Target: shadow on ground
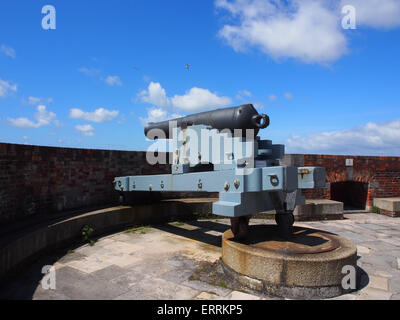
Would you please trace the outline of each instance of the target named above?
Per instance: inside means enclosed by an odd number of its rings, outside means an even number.
[[[166,232],[172,233],[176,235],[184,237],[189,239],[198,241],[207,244],[219,247],[221,247],[221,234],[215,234],[205,233],[208,232],[216,231],[219,233],[223,233],[231,227],[225,224],[219,223],[212,221],[186,221],[185,224],[199,228],[200,229],[191,230],[184,228],[171,224],[159,225],[153,226],[153,228]]]

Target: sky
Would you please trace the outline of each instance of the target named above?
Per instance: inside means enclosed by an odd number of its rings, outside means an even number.
[[[286,153],[311,153],[367,155],[400,155],[400,0],[111,0],[28,0],[1,0],[0,5],[0,142],[65,147],[128,150],[144,150],[154,142],[146,141],[143,130],[146,121],[158,121],[212,109],[253,103],[260,113],[269,114],[271,125],[260,132],[261,137],[286,146]],[[45,5],[51,5],[55,12],[47,10]]]

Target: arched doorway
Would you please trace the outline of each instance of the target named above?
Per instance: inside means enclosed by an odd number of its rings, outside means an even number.
[[[366,207],[367,198],[368,194],[368,183],[357,182],[353,181],[347,181],[341,182],[331,183],[331,200],[343,202],[345,210],[355,210],[359,209],[364,210]]]

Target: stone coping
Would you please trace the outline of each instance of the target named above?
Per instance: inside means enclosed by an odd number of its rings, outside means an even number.
[[[79,241],[83,242],[82,235],[82,227],[87,226],[93,228],[93,238],[109,233],[114,232],[126,227],[151,224],[160,224],[178,219],[185,220],[195,220],[199,216],[208,214],[211,210],[211,205],[214,199],[192,199],[165,200],[155,204],[128,206],[118,206],[88,211],[76,211],[52,217],[41,217],[3,228],[0,239],[0,282],[6,278],[18,272],[21,267],[42,255],[49,254],[53,251]]]

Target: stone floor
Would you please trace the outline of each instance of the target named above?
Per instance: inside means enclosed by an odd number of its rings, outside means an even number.
[[[220,236],[229,227],[227,218],[184,223],[176,222],[167,225],[132,229],[101,238],[92,246],[86,245],[43,258],[23,271],[0,290],[0,298],[5,299],[222,299],[279,299],[262,295],[247,289],[225,277],[219,263],[221,253]],[[400,299],[400,219],[386,217],[371,213],[352,212],[345,215],[346,219],[338,221],[310,222],[295,224],[333,232],[351,240],[357,245],[359,273],[361,277],[360,290],[334,299]],[[41,281],[44,276],[41,271],[44,265],[52,265],[55,269],[55,290],[43,288]],[[274,223],[270,220],[252,220],[252,224],[261,223]]]

